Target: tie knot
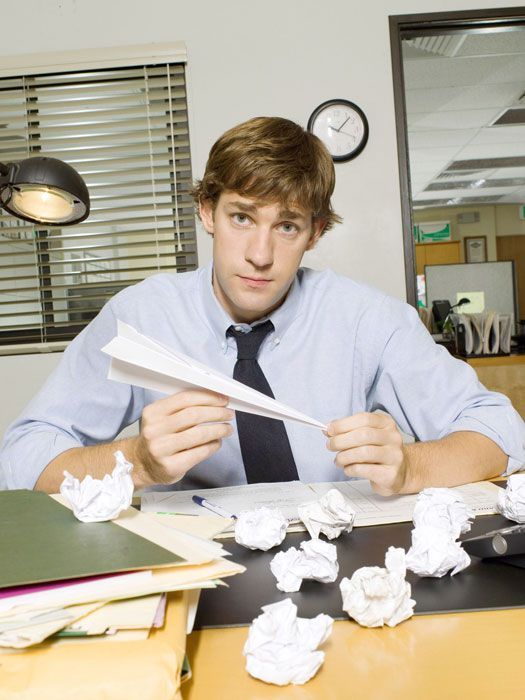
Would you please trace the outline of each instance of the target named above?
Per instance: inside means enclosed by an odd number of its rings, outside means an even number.
[[[230,326],[227,330],[227,335],[232,336],[236,339],[238,352],[237,356],[237,360],[251,360],[256,359],[261,345],[264,339],[274,328],[273,323],[269,320],[253,327],[251,331],[247,332],[236,330],[234,326]]]

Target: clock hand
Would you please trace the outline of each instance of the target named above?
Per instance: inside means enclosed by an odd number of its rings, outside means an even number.
[[[351,115],[349,115],[341,125],[339,128],[336,128],[331,125],[328,127],[337,133],[341,132],[342,129],[343,127],[348,121],[351,117]],[[350,135],[346,132],[342,132],[343,133],[347,135]]]
[[[335,131],[340,132],[343,127],[348,121],[350,119],[351,115],[349,115],[337,130]]]
[[[340,133],[350,137],[355,137],[355,134],[350,134],[350,133],[345,131],[341,131],[341,127],[337,129],[334,127],[330,125],[329,124],[329,128],[336,132],[336,133]]]

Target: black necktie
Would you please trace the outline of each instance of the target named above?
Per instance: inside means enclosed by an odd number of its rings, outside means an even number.
[[[244,412],[236,411],[236,417],[241,451],[248,483],[292,481],[299,478],[289,441],[283,421],[273,419]],[[257,360],[258,351],[266,335],[274,329],[273,323],[269,320],[253,327],[250,332],[243,332],[230,325],[226,333],[236,338],[238,353],[233,374],[233,378],[273,398],[272,391]]]

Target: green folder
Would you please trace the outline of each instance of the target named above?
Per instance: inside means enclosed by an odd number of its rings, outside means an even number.
[[[84,523],[77,520],[72,511],[44,493],[27,490],[0,491],[0,589],[9,587],[121,572],[175,565],[183,560],[181,557],[111,522],[93,523]]]

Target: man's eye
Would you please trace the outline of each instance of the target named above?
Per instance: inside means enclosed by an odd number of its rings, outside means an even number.
[[[286,234],[292,234],[297,232],[297,226],[294,224],[285,222],[280,225],[280,227],[281,231]]]
[[[232,215],[233,222],[239,225],[245,225],[249,224],[250,220],[248,216],[246,214],[242,213],[236,213]]]

